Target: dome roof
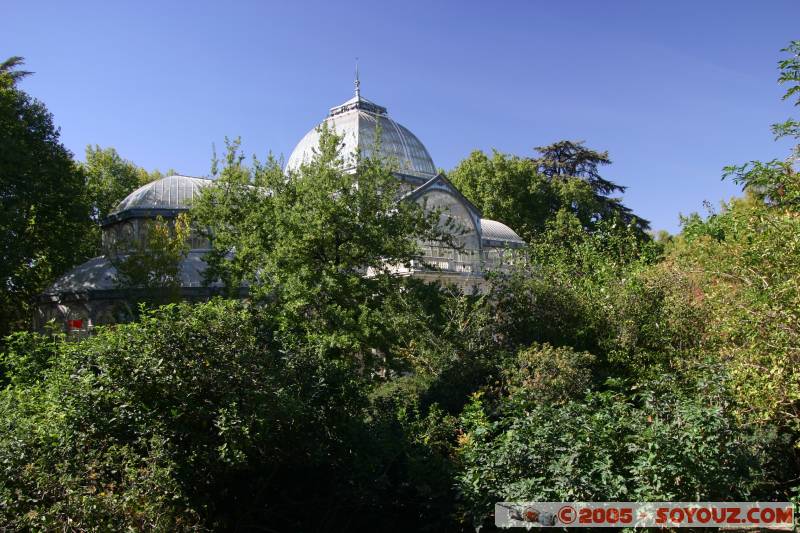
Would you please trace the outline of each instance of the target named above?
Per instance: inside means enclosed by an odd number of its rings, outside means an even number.
[[[117,280],[117,270],[109,259],[105,256],[98,256],[74,268],[59,278],[43,293],[45,296],[72,293],[79,293],[103,291],[113,291],[118,289]],[[182,288],[195,288],[204,287],[204,272],[207,266],[204,260],[205,252],[190,251],[180,264],[180,284]],[[218,282],[211,285],[218,286]]]
[[[507,245],[512,247],[525,246],[525,241],[520,237],[508,226],[500,222],[488,219],[481,219],[481,234],[485,244],[491,246],[502,246]]]
[[[345,170],[356,166],[355,155],[357,148],[364,157],[371,157],[376,138],[376,133],[380,130],[380,154],[397,165],[397,173],[429,179],[437,174],[436,168],[428,151],[418,138],[406,128],[389,118],[385,108],[361,97],[357,88],[356,96],[342,105],[332,108],[324,122],[338,135],[343,136],[343,154]],[[293,150],[286,164],[286,171],[296,170],[304,163],[312,159],[319,142],[321,124],[306,134]]]
[[[118,204],[111,214],[112,215],[135,209],[154,210],[180,210],[187,209],[195,197],[199,195],[202,188],[212,183],[210,179],[173,175],[149,183],[137,189]]]

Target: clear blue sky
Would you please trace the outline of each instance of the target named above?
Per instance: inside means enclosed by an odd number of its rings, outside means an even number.
[[[738,187],[720,180],[720,167],[730,163],[786,156],[788,144],[773,142],[768,126],[797,110],[781,100],[776,67],[780,49],[791,39],[800,39],[800,3],[796,1],[595,1],[419,1],[149,2],[49,2],[5,0],[0,56],[23,55],[34,74],[22,87],[48,105],[61,129],[63,142],[82,160],[85,145],[114,146],[123,156],[144,167],[200,175],[208,174],[212,141],[219,147],[225,135],[242,136],[247,152],[289,154],[298,140],[327,114],[327,109],[351,97],[355,56],[360,58],[363,95],[389,108],[390,115],[413,131],[426,144],[438,167],[450,169],[473,149],[500,150],[529,156],[532,147],[564,138],[585,140],[590,147],[609,150],[614,165],[606,170],[607,177],[629,187],[624,200],[638,213],[652,220],[655,229],[678,230],[678,214],[702,210],[703,199],[715,203],[738,193]]]

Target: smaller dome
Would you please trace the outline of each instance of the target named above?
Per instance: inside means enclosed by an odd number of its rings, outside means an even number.
[[[112,291],[117,290],[117,270],[106,256],[100,256],[92,259],[74,268],[56,280],[43,294],[47,296],[78,293]],[[182,288],[197,288],[204,287],[204,272],[207,266],[204,260],[205,251],[190,251],[180,264],[180,284]],[[216,282],[210,286],[220,286]]]
[[[514,232],[511,228],[500,222],[488,219],[481,219],[481,231],[484,244],[491,246],[502,246],[506,245],[512,247],[518,247],[526,245],[525,241]]]
[[[156,210],[183,210],[188,208],[195,197],[199,196],[201,189],[214,182],[209,179],[183,176],[179,175],[173,175],[149,183],[137,189],[120,202],[113,211],[112,215],[135,209]]]

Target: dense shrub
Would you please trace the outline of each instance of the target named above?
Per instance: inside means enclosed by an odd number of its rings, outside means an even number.
[[[476,393],[460,418],[464,432],[459,436],[458,457],[462,468],[457,478],[465,501],[464,511],[477,525],[486,521],[496,501],[700,501],[743,500],[771,494],[763,486],[772,436],[737,419],[735,410],[718,380],[723,377],[710,375],[708,381],[686,384],[665,378],[660,382],[639,384],[633,394],[579,389],[587,383],[581,371],[589,360],[585,355],[546,346],[521,352],[517,361],[505,370],[509,378],[505,386]],[[533,365],[547,372],[531,372],[531,359],[542,361]]]
[[[143,528],[184,529],[200,525],[246,524],[251,504],[261,501],[258,513],[280,513],[282,484],[292,475],[313,475],[315,465],[323,465],[330,476],[348,461],[342,448],[365,402],[352,367],[307,353],[284,353],[270,337],[268,325],[243,304],[219,300],[208,304],[169,306],[143,316],[141,321],[104,330],[89,340],[62,344],[38,380],[29,377],[31,365],[26,365],[25,383],[11,385],[0,396],[0,422],[4,427],[0,446],[0,486],[2,522],[20,527],[50,527],[68,523],[77,528]],[[12,383],[22,374],[11,373]]]

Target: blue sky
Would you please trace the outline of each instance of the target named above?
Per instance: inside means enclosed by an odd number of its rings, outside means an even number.
[[[800,39],[800,1],[786,1],[529,1],[267,2],[48,2],[5,0],[0,56],[23,55],[34,74],[22,87],[48,105],[61,129],[63,143],[81,159],[87,143],[115,147],[123,156],[148,169],[174,169],[190,175],[208,174],[212,142],[222,146],[224,136],[242,136],[247,152],[285,154],[336,105],[351,97],[355,56],[361,60],[362,95],[389,108],[390,115],[413,131],[427,146],[437,165],[448,170],[475,148],[531,155],[532,147],[565,138],[585,140],[590,147],[608,150],[614,163],[605,176],[629,187],[624,201],[659,229],[678,231],[678,214],[702,210],[703,199],[716,203],[740,192],[735,185],[719,180],[724,164],[786,156],[789,144],[773,141],[768,124],[787,118],[795,110],[780,98],[776,66],[780,50],[790,39]]]

